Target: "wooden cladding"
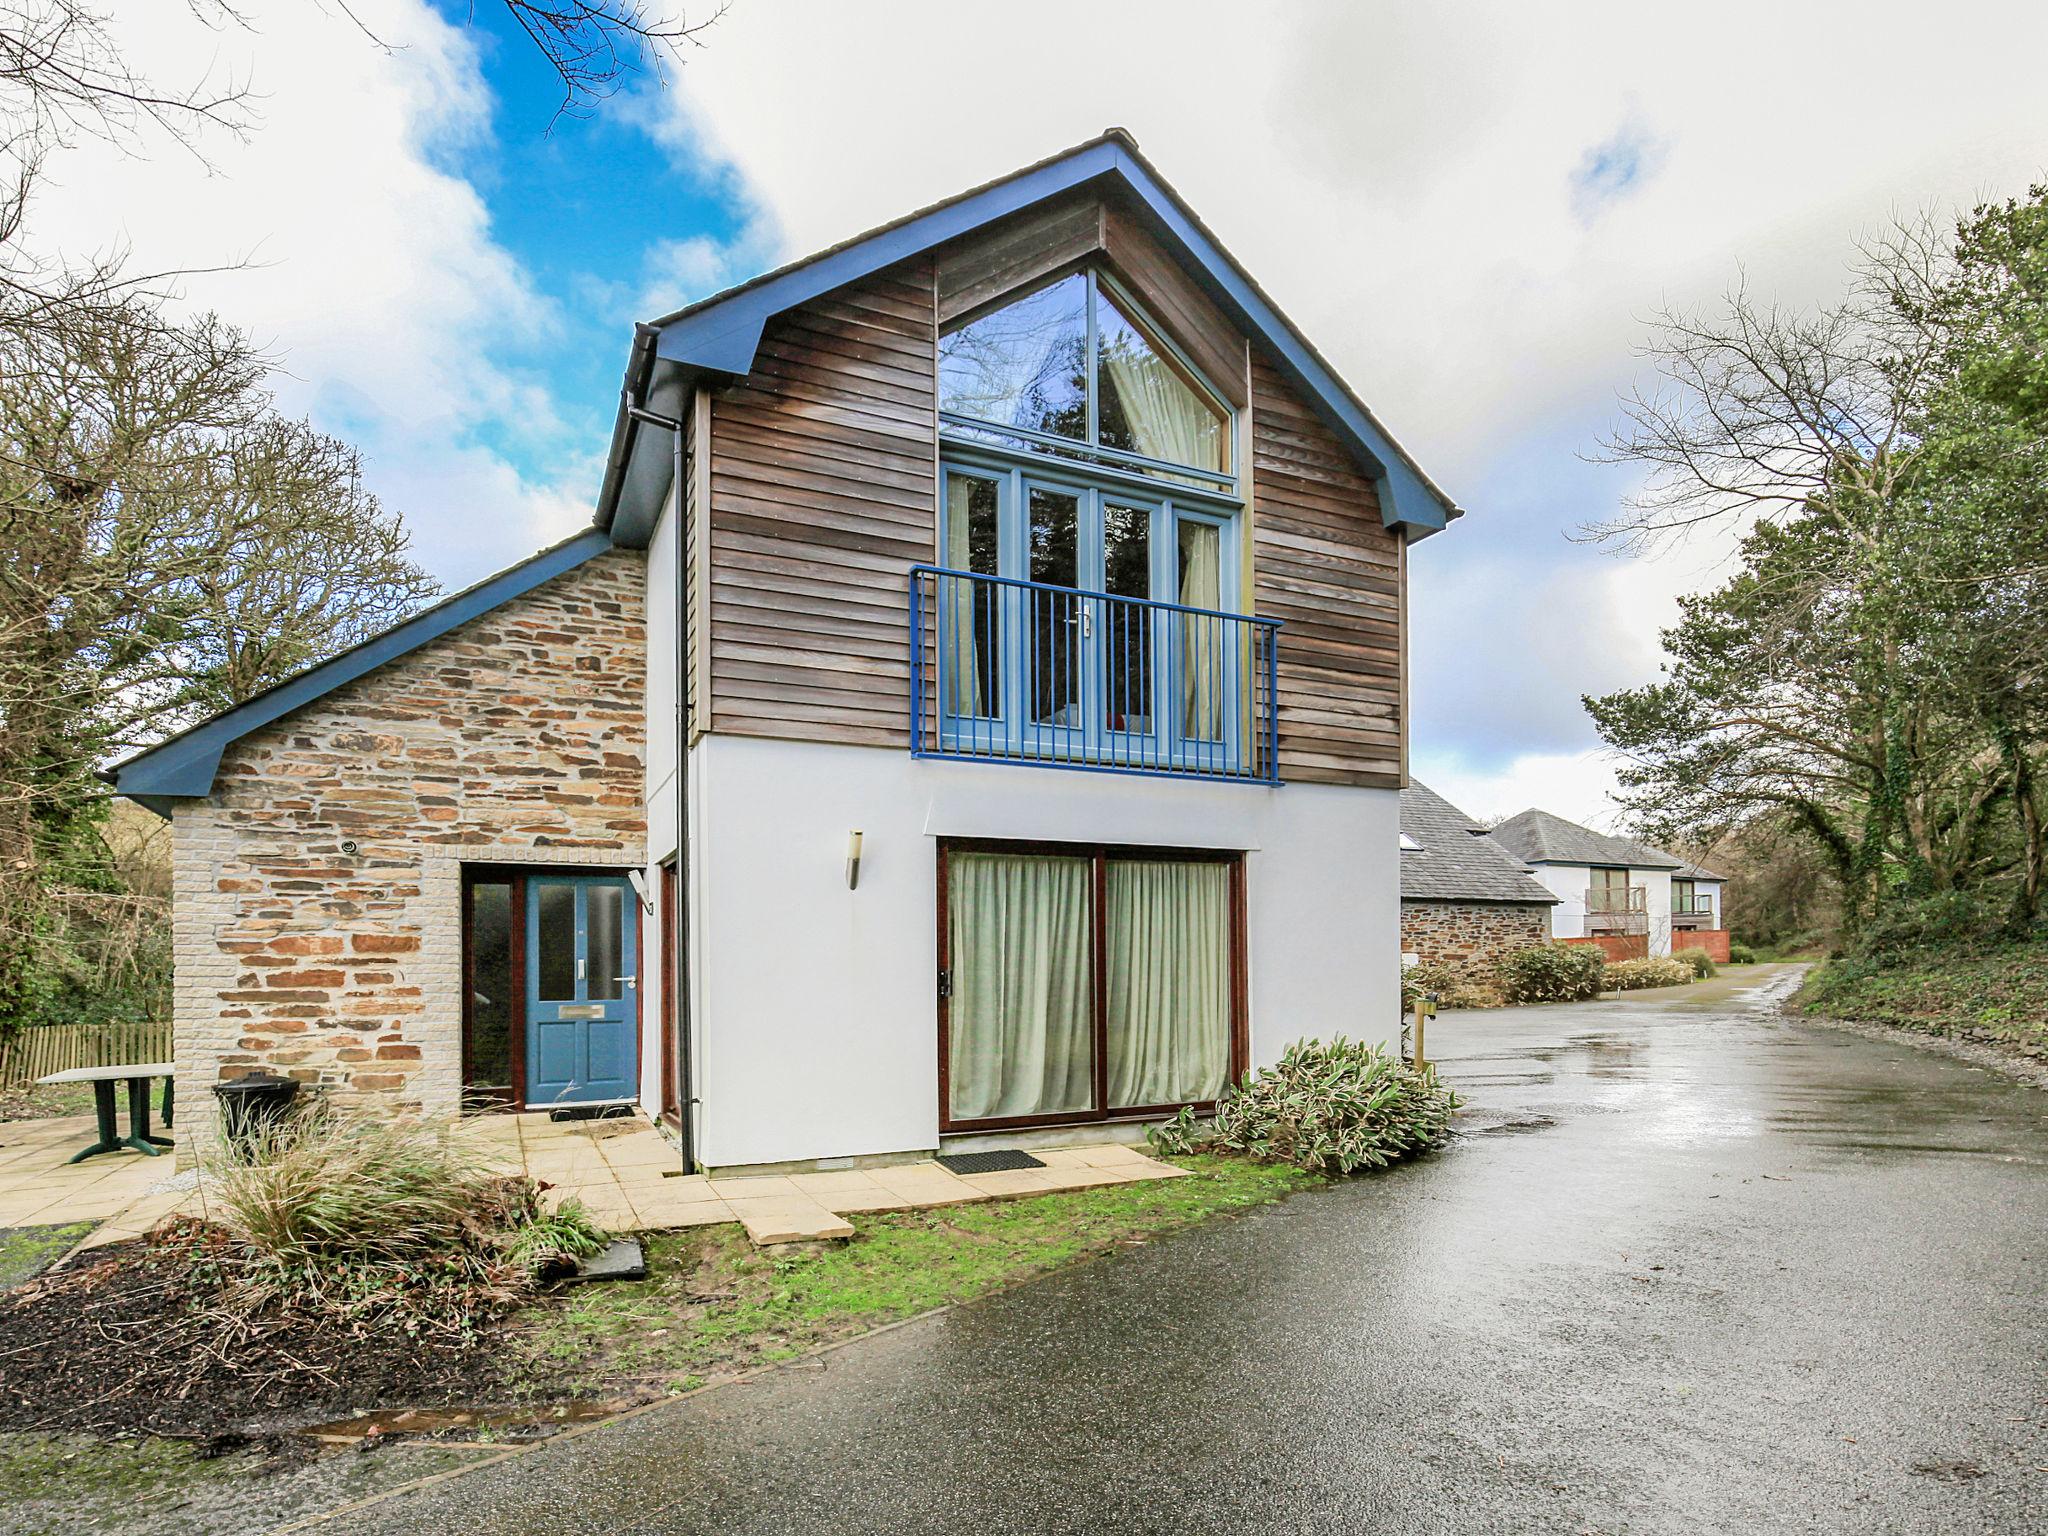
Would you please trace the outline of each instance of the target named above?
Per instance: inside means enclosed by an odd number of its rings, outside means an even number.
[[[1402,780],[1400,536],[1383,526],[1374,485],[1329,429],[1298,398],[1270,361],[1255,353],[1252,363],[1253,605],[1260,616],[1280,619],[1278,678],[1279,763],[1282,780],[1394,787]]]
[[[691,642],[699,725],[723,733],[909,748],[908,567],[937,555],[936,345],[941,324],[1099,254],[1215,385],[1250,418],[1240,437],[1250,514],[1251,612],[1283,621],[1278,653],[1279,769],[1284,781],[1398,787],[1402,772],[1401,541],[1382,525],[1372,481],[1269,361],[1258,356],[1129,209],[1089,194],[1059,201],[772,319],[750,375],[710,394],[694,419],[697,469],[686,497],[693,598]]]
[[[709,490],[711,730],[740,734],[908,748],[909,671],[905,584],[909,566],[934,555],[936,506],[935,322],[930,264],[918,260],[850,286],[769,322],[751,375],[712,397]]]

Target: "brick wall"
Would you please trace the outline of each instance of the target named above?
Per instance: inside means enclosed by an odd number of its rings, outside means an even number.
[[[1486,964],[1509,952],[1548,942],[1550,935],[1550,907],[1540,904],[1472,903],[1403,901],[1401,905],[1401,951],[1416,954],[1423,964],[1444,964],[1462,968]]]
[[[1563,944],[1599,948],[1605,960],[1614,961],[1648,958],[1650,954],[1650,944],[1648,935],[1605,934],[1560,940]]]
[[[1730,937],[1728,930],[1674,929],[1671,938],[1672,952],[1688,949],[1703,949],[1717,963],[1728,964]]]
[[[212,1135],[214,1083],[264,1068],[322,1087],[339,1103],[375,1102],[436,1116],[457,1111],[461,1080],[461,873],[464,862],[628,867],[644,863],[645,575],[640,554],[610,551],[231,745],[209,800],[182,802],[173,816],[176,989],[174,1015],[181,1141],[202,1148]]]

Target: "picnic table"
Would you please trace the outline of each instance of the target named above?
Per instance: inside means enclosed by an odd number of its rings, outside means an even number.
[[[163,1077],[162,1117],[166,1130],[173,1125],[173,1062],[153,1062],[74,1068],[52,1073],[38,1079],[41,1084],[91,1082],[94,1088],[99,1140],[67,1160],[74,1164],[96,1154],[131,1149],[154,1157],[175,1144],[171,1139],[151,1133],[149,1086],[152,1079]],[[114,1093],[115,1083],[127,1082],[129,1135],[118,1136]]]

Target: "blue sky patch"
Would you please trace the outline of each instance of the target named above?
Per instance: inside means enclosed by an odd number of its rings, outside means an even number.
[[[1605,140],[1587,149],[1570,177],[1572,209],[1581,224],[1589,224],[1649,181],[1662,166],[1668,145],[1641,120],[1631,116]]]

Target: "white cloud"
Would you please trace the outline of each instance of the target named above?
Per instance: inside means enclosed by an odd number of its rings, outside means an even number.
[[[737,6],[712,33],[667,105],[678,141],[728,174],[785,240],[777,257],[798,256],[1120,124],[1472,516],[1422,549],[1416,561],[1416,742],[1537,777],[1548,796],[1578,796],[1592,734],[1577,697],[1650,680],[1678,593],[1718,579],[1726,536],[1645,564],[1566,544],[1563,531],[1614,515],[1626,476],[1592,477],[1576,461],[1637,371],[1645,317],[1664,305],[1713,301],[1744,266],[1753,292],[1799,305],[1838,291],[1853,239],[1897,210],[2020,192],[2048,166],[2048,100],[2037,62],[2048,53],[2048,8],[2018,0],[1958,4],[1935,21],[1905,0],[1842,8],[1737,0],[1709,11],[1603,0],[1562,11],[1506,1],[1433,7],[1390,1],[1259,8],[1209,3],[1038,6],[1026,27],[1009,11],[924,0],[874,12],[819,0]],[[1588,204],[1588,173],[1609,196]]]
[[[1413,775],[1476,820],[1492,822],[1534,806],[1598,830],[1619,832],[1618,809],[1610,797],[1616,784],[1613,760],[1605,752],[1590,752],[1519,755],[1496,768],[1479,767],[1454,753],[1419,752],[1412,763]]]
[[[144,159],[90,141],[54,158],[33,223],[44,245],[75,253],[126,243],[138,269],[241,267],[195,274],[182,284],[191,306],[216,308],[280,358],[280,404],[354,440],[366,451],[368,483],[409,517],[423,561],[456,584],[587,521],[597,481],[584,464],[594,445],[566,440],[545,380],[520,375],[499,360],[504,347],[545,337],[560,322],[512,257],[493,240],[484,200],[448,163],[487,133],[491,103],[470,36],[416,0],[362,0],[351,8],[394,51],[382,52],[336,7],[281,0],[252,8],[250,29],[197,27],[183,5],[129,5],[115,23],[125,53],[160,81],[183,81],[212,68],[255,80],[260,121],[244,142],[216,132],[202,142],[211,166],[159,140]],[[561,463],[580,477],[573,492],[554,475],[534,484],[469,436],[482,427],[559,443]]]

